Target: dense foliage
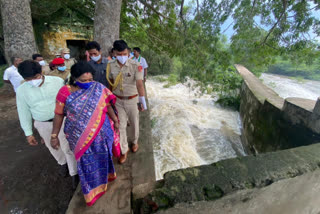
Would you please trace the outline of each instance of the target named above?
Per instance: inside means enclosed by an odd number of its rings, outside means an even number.
[[[159,62],[164,61],[171,65],[170,59],[162,60],[158,58],[169,56],[174,59],[172,70],[164,69],[149,69],[151,74],[154,70],[154,74],[173,72],[170,76],[170,82],[175,82],[174,78],[182,81],[188,76],[194,79],[198,80],[203,92],[210,93],[214,91],[218,92],[222,102],[229,103],[237,103],[237,93],[241,80],[233,67],[234,63],[243,64],[255,73],[267,72],[270,65],[275,65],[268,70],[274,72],[275,67],[283,68],[284,62],[291,66],[284,67],[286,74],[293,71],[296,64],[305,65],[303,69],[312,66],[314,75],[309,75],[310,78],[315,77],[319,68],[314,60],[319,58],[319,44],[308,35],[312,31],[315,35],[320,36],[319,17],[314,16],[319,9],[319,1],[296,1],[290,0],[273,1],[251,0],[232,0],[218,1],[212,0],[192,1],[186,6],[182,0],[158,1],[153,0],[143,1],[125,0],[123,6],[121,28],[121,36],[134,46],[139,46],[146,51],[145,55],[148,61],[153,61],[155,57]],[[231,19],[234,33],[229,42],[221,31],[222,25]],[[151,55],[146,53],[155,52]]]

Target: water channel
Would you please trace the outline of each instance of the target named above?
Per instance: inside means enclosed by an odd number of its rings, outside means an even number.
[[[164,89],[165,82],[160,82],[155,79],[150,79],[146,83],[151,114],[154,154],[156,166],[156,175],[157,179],[163,178],[163,173],[177,169],[207,164],[238,156],[246,155],[241,143],[240,136],[241,122],[239,112],[221,107],[215,103],[215,99],[208,95],[198,96],[197,89],[193,90],[188,87],[190,84],[179,84]],[[273,89],[282,97],[302,97],[316,100],[320,93],[320,82],[314,81],[307,81],[299,82],[286,77],[268,74],[262,74],[261,78],[264,83]]]
[[[241,123],[239,114],[237,111],[221,108],[215,102],[208,94],[200,97],[197,96],[197,90],[190,90],[186,84],[178,84],[169,88],[162,87],[167,83],[162,83],[152,79],[146,82],[151,114],[154,152],[156,167],[156,178],[160,180],[165,172],[177,169],[207,164],[215,162],[224,159],[235,157],[239,155],[245,155],[240,138],[240,129]]]

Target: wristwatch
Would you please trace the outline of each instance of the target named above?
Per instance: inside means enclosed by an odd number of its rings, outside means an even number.
[[[57,138],[57,134],[51,134],[51,138]]]

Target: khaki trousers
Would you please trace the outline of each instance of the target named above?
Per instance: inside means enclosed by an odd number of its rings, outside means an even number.
[[[116,107],[117,109],[120,122],[120,128],[119,126],[120,135],[120,139],[121,153],[124,154],[128,151],[128,139],[132,144],[136,144],[138,143],[139,133],[139,113],[137,104],[138,102],[138,97],[128,100],[122,100],[119,98],[117,98]],[[127,124],[128,120],[130,125],[127,130]]]
[[[35,121],[34,124],[35,127],[38,131],[40,135],[43,139],[47,148],[48,148],[53,157],[55,158],[59,165],[63,165],[67,163],[69,171],[70,176],[73,176],[77,174],[77,165],[74,154],[73,153],[70,149],[69,144],[66,138],[63,129],[64,131],[64,120],[61,129],[58,136],[60,142],[60,146],[58,150],[53,149],[51,146],[50,142],[53,125],[53,122],[45,122]]]

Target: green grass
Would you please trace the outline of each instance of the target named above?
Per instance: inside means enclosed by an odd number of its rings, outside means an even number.
[[[308,65],[304,63],[293,63],[289,60],[285,60],[277,59],[276,63],[273,65],[269,66],[267,72],[270,73],[282,75],[289,76],[300,82],[304,82],[304,79],[315,80],[320,80],[320,60],[316,60],[313,64],[309,65]]]
[[[6,68],[8,68],[8,65],[1,65],[0,68],[0,89],[2,87],[4,83],[3,79],[3,75]]]

